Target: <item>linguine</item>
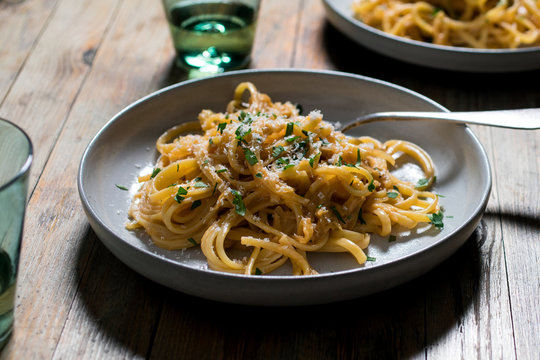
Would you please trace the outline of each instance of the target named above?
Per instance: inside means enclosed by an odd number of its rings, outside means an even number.
[[[309,263],[307,254],[311,252],[349,252],[361,265],[368,259],[364,251],[369,246],[371,232],[389,237],[397,226],[411,229],[422,223],[434,223],[438,228],[442,226],[437,195],[426,190],[435,180],[435,170],[430,156],[418,146],[406,141],[392,140],[382,143],[371,137],[350,137],[334,129],[318,110],[302,117],[298,108],[290,102],[274,102],[250,83],[242,83],[237,86],[232,100],[223,114],[203,109],[197,122],[188,122],[169,129],[156,142],[160,156],[152,173],[138,178],[142,185],[134,197],[129,213],[133,220],[126,226],[130,229],[143,227],[157,246],[172,250],[200,246],[212,270],[246,274],[268,274],[290,260],[294,275],[317,274]],[[406,154],[420,165],[426,178],[417,184],[399,180],[389,172],[399,154]],[[250,95],[246,103],[242,99],[246,92]],[[234,256],[238,249],[244,256]]]

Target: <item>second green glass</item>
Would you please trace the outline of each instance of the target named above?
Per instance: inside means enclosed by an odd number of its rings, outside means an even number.
[[[14,319],[13,315],[17,274],[26,204],[29,171],[33,156],[31,142],[27,135],[18,126],[0,118],[0,348],[4,346],[8,340],[12,331]]]
[[[214,1],[208,0],[163,0],[169,26],[177,55],[177,65],[187,70],[196,70],[202,73],[215,74],[245,67],[249,62],[256,28],[259,0]]]

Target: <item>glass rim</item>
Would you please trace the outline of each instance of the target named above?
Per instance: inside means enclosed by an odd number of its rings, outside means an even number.
[[[15,128],[23,135],[26,140],[28,144],[28,152],[26,160],[15,175],[4,183],[2,185],[0,182],[0,193],[14,183],[27,173],[28,173],[32,163],[33,159],[33,145],[31,140],[27,133],[19,126],[10,121],[0,117],[0,122],[3,122]]]

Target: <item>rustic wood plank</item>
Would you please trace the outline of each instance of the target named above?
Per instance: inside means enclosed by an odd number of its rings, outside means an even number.
[[[92,59],[115,10],[115,2],[107,1],[65,1],[60,2],[40,40],[33,50],[32,55],[26,62],[24,69],[20,74],[0,108],[0,116],[10,120],[22,127],[29,135],[33,142],[35,155],[29,188],[34,186],[47,160],[74,100],[91,65]]]
[[[91,358],[102,351],[128,353],[110,335],[94,343],[97,329],[124,313],[117,314],[107,307],[88,310],[88,303],[97,306],[110,300],[102,295],[115,291],[100,286],[99,282],[108,279],[91,277],[97,270],[115,279],[120,263],[111,269],[102,263],[103,253],[111,257],[101,246],[98,253],[92,253],[96,241],[89,229],[89,225],[80,205],[76,185],[76,174],[81,155],[88,141],[110,117],[128,103],[159,87],[168,71],[168,65],[171,53],[169,44],[163,45],[168,35],[159,4],[150,5],[145,2],[124,1],[114,30],[109,37],[102,53],[97,53],[95,70],[88,78],[73,107],[67,101],[57,108],[52,104],[63,101],[54,95],[47,104],[43,92],[37,102],[61,118],[67,117],[66,124],[29,203],[19,275],[15,332],[2,356],[16,358],[51,358],[55,356],[71,358],[80,353]],[[59,37],[70,33],[62,25],[68,15],[78,14],[75,38],[81,40],[79,32],[89,32],[83,47],[72,43],[62,52],[66,63],[49,62],[48,67],[65,66],[69,69],[55,73],[56,83],[49,76],[39,82],[52,92],[54,83],[62,87],[69,96],[79,91],[72,83],[81,80],[80,71],[84,71],[88,65],[81,66],[82,49],[94,49],[101,40],[95,32],[97,24],[108,19],[115,13],[110,1],[95,1],[75,2],[65,1],[58,10],[59,24],[55,25],[53,19],[48,29],[55,29],[61,33],[42,36]],[[137,321],[152,323],[155,309],[147,311],[150,303],[135,295],[141,285],[133,281],[118,289],[130,298],[140,300],[124,310],[138,317],[129,318],[127,329],[134,329]],[[143,328],[140,333],[130,332],[123,335],[136,341],[138,335],[142,341],[135,352],[145,351],[151,335]],[[52,114],[45,114],[45,120],[51,127],[55,121]],[[118,278],[106,284],[118,287]],[[87,299],[75,296],[90,292]],[[131,35],[143,28],[137,38]],[[52,52],[43,50],[46,56],[52,56]],[[117,308],[119,299],[111,301]],[[61,85],[60,78],[70,84]],[[74,60],[70,60],[69,54],[73,54]],[[100,317],[96,323],[95,313]],[[78,341],[82,337],[87,343]]]
[[[407,358],[424,358],[422,347],[424,337],[423,298],[424,278],[414,282],[377,295],[341,303],[327,305],[283,308],[244,306],[213,302],[176,293],[166,297],[163,318],[175,326],[171,327],[163,319],[160,324],[151,357],[157,359],[176,357],[184,359],[278,359],[287,358],[310,359],[342,359],[371,358],[376,359],[400,356]],[[406,333],[397,331],[389,323],[404,323],[410,326]],[[398,348],[389,345],[399,344]]]
[[[115,358],[145,358],[154,335],[159,318],[162,299],[158,295],[161,291],[160,286],[143,278],[122,264],[99,241],[91,231],[89,236],[78,245],[77,258],[71,261],[76,268],[76,274],[80,281],[76,286],[78,295],[66,308],[69,312],[55,351],[50,358],[59,359],[92,359]]]
[[[437,359],[444,358],[493,358],[510,359],[514,358],[513,337],[510,308],[508,297],[503,250],[500,233],[499,218],[486,215],[484,227],[464,246],[462,256],[454,257],[452,267],[445,276],[432,282],[427,297],[427,358]],[[455,271],[459,269],[461,273],[457,277]]]
[[[502,235],[507,272],[515,342],[515,354],[518,359],[537,358],[540,353],[540,228],[540,185],[537,178],[540,173],[540,150],[538,146],[540,142],[540,133],[536,131],[517,131],[509,130],[497,137],[497,142],[493,148],[495,160],[493,165],[500,180],[496,186],[500,195],[498,213],[501,219]]]
[[[0,104],[1,104],[21,69],[29,54],[37,41],[51,14],[54,10],[58,0],[30,0],[28,1],[0,1],[0,62],[2,65],[0,68]]]
[[[173,59],[168,30],[159,2],[140,1],[123,1],[117,17],[95,60],[90,74],[72,110],[40,183],[44,191],[49,188],[57,188],[62,181],[58,174],[61,168],[71,175],[67,187],[75,189],[75,176],[82,152],[90,139],[111,116],[129,103],[160,87],[169,72],[169,67]],[[112,256],[99,242],[93,249],[87,262],[83,259],[78,260],[77,252],[86,247],[85,242],[97,243],[93,236],[88,239],[84,236],[74,236],[75,242],[62,251],[66,271],[79,279],[78,297],[71,303],[58,309],[61,315],[58,321],[61,332],[53,357],[57,358],[144,357],[151,342],[160,307],[160,297],[150,297],[154,292],[141,289],[148,287],[148,283],[116,261],[112,262]],[[79,205],[70,215],[72,219],[86,223],[76,191],[72,191],[63,198],[66,203]],[[64,233],[68,239],[73,229],[69,224],[58,224],[58,228],[48,232],[53,236]],[[85,271],[74,275],[74,266],[85,266]],[[43,303],[55,302],[50,297]]]
[[[298,31],[299,14],[301,10],[301,0],[262,0],[259,15],[258,22],[250,67],[255,68],[287,68],[292,66],[295,48],[295,44]]]
[[[300,28],[294,51],[294,57],[292,67],[312,69],[336,69],[336,66],[331,62],[329,53],[326,48],[326,44],[324,40],[326,27],[326,20],[322,1],[304,1],[302,9],[299,14],[300,20]]]
[[[152,283],[124,266],[94,237],[80,206],[74,178],[83,149],[101,125],[126,104],[160,87],[182,79],[172,65],[174,55],[160,3],[134,0],[106,4],[102,1],[80,3],[58,0],[58,9],[53,1],[41,4],[28,0],[28,11],[42,16],[35,23],[44,25],[46,10],[35,10],[48,4],[54,13],[18,77],[17,59],[0,57],[0,64],[10,63],[8,87],[17,79],[0,109],[0,116],[21,118],[24,126],[33,127],[38,116],[47,134],[35,134],[40,152],[37,169],[47,165],[30,200],[18,289],[15,333],[0,358],[132,358],[239,359],[296,358],[300,359],[369,358],[536,358],[539,352],[540,286],[538,275],[540,251],[538,176],[540,166],[539,133],[473,128],[488,151],[494,173],[494,187],[484,220],[487,228],[486,236],[475,235],[453,256],[428,274],[394,289],[376,295],[337,304],[292,308],[259,308],[217,303],[188,296]],[[417,91],[454,110],[540,106],[536,85],[540,79],[540,72],[492,76],[423,69],[375,54],[351,42],[325,22],[321,1],[263,0],[253,55],[252,68],[297,67],[348,71],[390,81]],[[20,34],[21,20],[15,20],[13,34]],[[264,320],[265,326],[250,325],[249,319]],[[64,45],[55,43],[61,33]],[[108,10],[98,14],[100,7]]]
[[[477,293],[470,314],[458,320],[455,328],[438,341],[445,343],[429,349],[428,356],[438,358],[447,356],[467,358],[529,358],[538,352],[538,339],[530,335],[538,332],[537,323],[540,313],[538,269],[538,250],[537,241],[523,253],[521,244],[525,236],[538,239],[538,227],[533,225],[524,228],[522,221],[538,220],[539,207],[537,201],[537,182],[522,180],[525,175],[531,180],[531,174],[538,174],[538,168],[534,161],[534,151],[528,144],[537,143],[538,139],[530,136],[536,133],[472,126],[473,131],[478,135],[488,154],[493,172],[493,191],[484,220],[488,230],[487,239],[480,249],[478,265],[481,270]],[[530,79],[539,79],[540,71],[499,75],[495,77],[489,75],[444,73],[440,79],[448,88],[438,90],[448,108],[459,110],[481,110],[511,108],[540,107],[540,99],[535,96],[525,96],[512,90],[519,84],[523,84],[525,94],[534,94]],[[461,302],[466,301],[466,290],[471,285],[455,284],[452,291],[462,297]],[[528,160],[516,161],[508,154],[527,154]],[[441,321],[433,310],[432,326],[436,328]],[[512,253],[508,251],[508,242],[514,244]],[[512,215],[508,214],[506,207],[510,207]],[[424,87],[434,89],[434,84]],[[422,77],[424,85],[428,82]],[[449,350],[445,355],[444,348]],[[515,186],[516,182],[523,186]],[[520,268],[525,265],[525,271]],[[537,319],[532,322],[527,319]]]

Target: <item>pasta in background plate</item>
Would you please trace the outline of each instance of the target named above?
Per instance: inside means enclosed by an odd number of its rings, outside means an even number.
[[[355,0],[352,4],[353,13],[355,17],[368,25],[391,34],[415,40],[429,42],[434,44],[485,49],[512,49],[520,47],[540,46],[540,0],[430,0],[422,1],[400,0]]]
[[[272,102],[269,96],[258,91],[253,84],[246,82],[237,85],[233,99],[222,114],[203,109],[197,122],[189,122],[169,129],[158,139],[156,146],[160,156],[152,173],[140,177],[141,187],[134,197],[129,213],[132,220],[127,226],[128,230],[143,227],[157,246],[172,250],[200,246],[212,270],[253,275],[267,274],[291,261],[293,275],[310,275],[318,272],[310,266],[307,254],[311,252],[348,252],[362,265],[368,258],[364,251],[369,245],[371,233],[390,237],[399,228],[413,229],[421,223],[431,223],[440,229],[443,225],[437,195],[427,190],[435,181],[435,168],[429,155],[417,145],[402,140],[390,140],[382,143],[372,137],[352,137],[335,130],[319,111],[313,111],[306,116],[301,115],[299,107],[289,102]],[[417,183],[402,181],[391,174],[389,170],[400,155],[419,163],[426,177]]]

